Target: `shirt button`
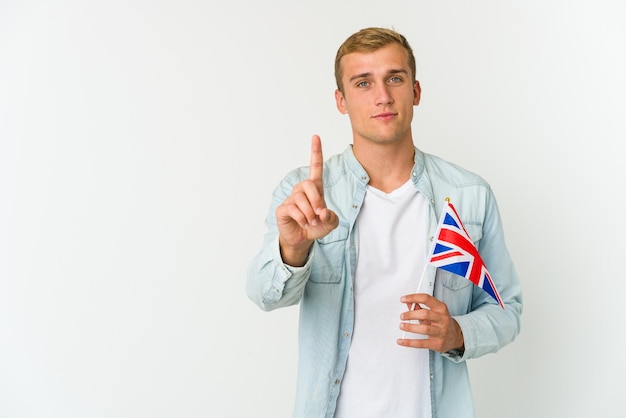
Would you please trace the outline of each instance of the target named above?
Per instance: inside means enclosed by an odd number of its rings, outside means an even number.
[[[339,378],[338,380],[337,378],[335,381],[335,384],[339,384],[340,382]]]
[[[430,380],[433,380],[434,376],[431,372],[430,376]]]
[[[345,336],[343,337],[348,337],[349,335],[348,331],[347,333],[346,331],[343,335]]]

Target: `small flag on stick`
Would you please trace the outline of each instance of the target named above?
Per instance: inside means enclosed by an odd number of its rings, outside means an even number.
[[[493,297],[504,310],[504,305],[484,263],[453,206],[447,198],[443,209],[429,262],[436,267],[468,279]]]

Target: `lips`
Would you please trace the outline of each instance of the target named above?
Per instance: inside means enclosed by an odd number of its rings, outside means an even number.
[[[384,112],[386,113],[382,113],[374,115],[373,118],[376,119],[384,121],[390,120],[397,116],[397,113],[391,112]]]

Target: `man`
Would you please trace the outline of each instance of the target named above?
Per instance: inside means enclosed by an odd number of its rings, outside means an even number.
[[[294,417],[421,417],[458,418],[474,416],[466,360],[499,350],[518,336],[522,309],[521,286],[506,247],[496,202],[488,184],[481,177],[419,150],[413,143],[411,124],[414,107],[420,103],[421,88],[416,78],[415,59],[406,38],[394,31],[380,28],[366,28],[350,36],[339,49],[335,61],[336,90],[335,97],[338,110],[350,118],[354,143],[344,152],[324,162],[320,137],[312,138],[310,167],[297,168],[287,175],[274,192],[263,247],[249,266],[246,289],[250,298],[265,311],[300,303],[299,364]],[[503,310],[492,297],[466,279],[428,265],[427,259],[445,199],[449,197],[484,260],[504,304]]]

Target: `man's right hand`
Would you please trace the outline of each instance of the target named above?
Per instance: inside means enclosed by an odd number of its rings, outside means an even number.
[[[293,266],[304,266],[310,248],[314,240],[325,236],[338,226],[339,220],[336,214],[325,206],[323,182],[323,159],[321,141],[319,136],[313,135],[311,145],[311,157],[309,178],[295,185],[292,192],[276,210],[276,216],[279,233],[279,241],[283,263]]]

